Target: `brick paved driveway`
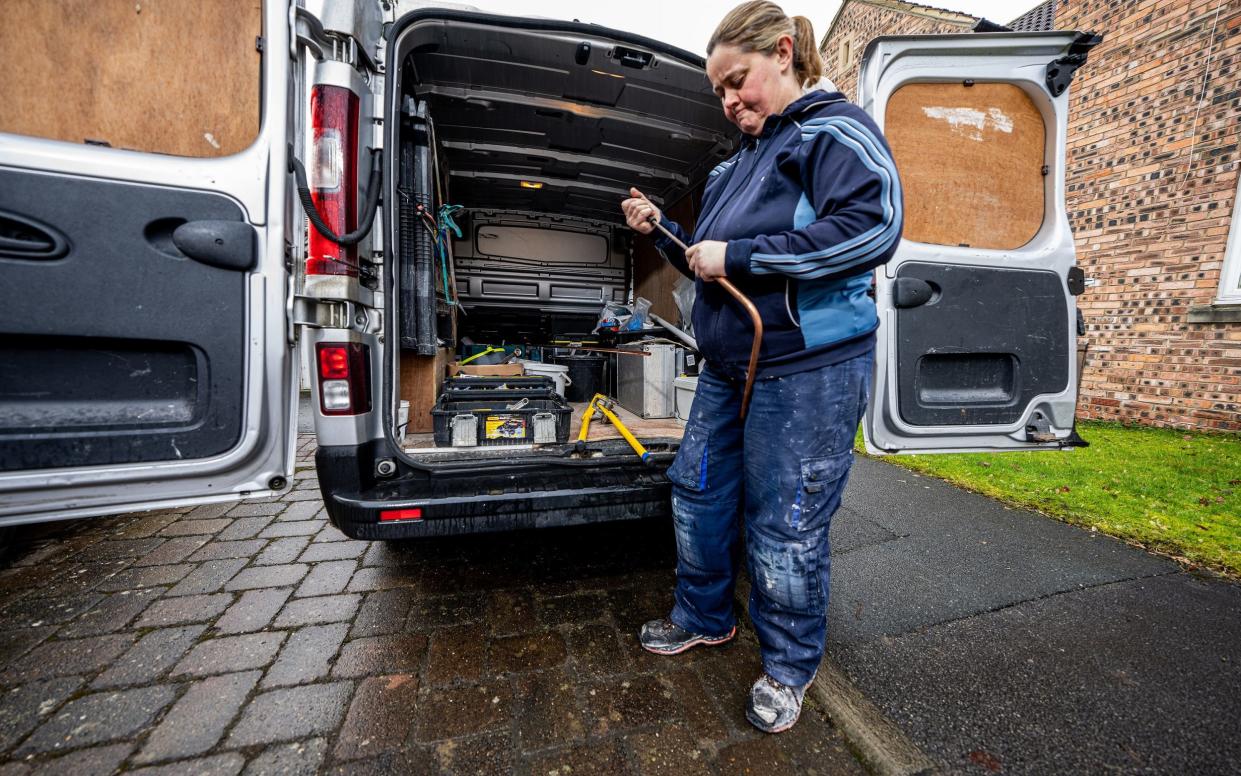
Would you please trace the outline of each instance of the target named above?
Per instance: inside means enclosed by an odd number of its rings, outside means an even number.
[[[811,706],[793,733],[764,737],[745,723],[741,703],[759,668],[752,634],[725,648],[663,659],[641,652],[633,635],[639,623],[666,610],[673,577],[673,541],[666,523],[621,524],[396,545],[350,541],[325,522],[310,458],[314,441],[302,436],[295,491],[280,499],[121,516],[25,529],[19,547],[0,574],[0,774],[172,773],[524,773],[536,774],[861,773],[837,731]]]

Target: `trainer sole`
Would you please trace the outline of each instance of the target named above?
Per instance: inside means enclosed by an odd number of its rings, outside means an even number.
[[[643,645],[643,649],[654,654],[668,656],[680,654],[696,646],[719,646],[730,642],[736,636],[736,626],[734,626],[730,632],[724,636],[717,639],[711,639],[707,637],[700,637],[674,649],[668,650],[664,650]]]

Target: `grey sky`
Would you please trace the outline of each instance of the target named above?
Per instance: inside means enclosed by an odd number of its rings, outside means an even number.
[[[464,0],[469,4],[484,10],[510,14],[539,16],[563,19],[574,19],[641,34],[676,45],[693,52],[704,54],[706,41],[718,22],[739,0],[711,0],[692,2],[685,0],[615,0],[609,3],[562,0]],[[1009,21],[1038,4],[1040,0],[941,0],[925,4],[988,18],[1001,23]],[[840,5],[840,0],[777,0],[789,15],[805,15],[811,20],[817,36],[821,37]]]

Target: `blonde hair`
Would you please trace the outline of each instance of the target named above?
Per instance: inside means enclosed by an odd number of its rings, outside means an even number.
[[[751,0],[735,7],[723,19],[712,34],[707,46],[708,56],[719,43],[734,46],[745,52],[757,52],[768,55],[776,53],[778,40],[786,34],[793,38],[793,67],[800,86],[813,85],[823,74],[823,64],[810,20],[803,16],[787,17],[780,6],[768,0]]]

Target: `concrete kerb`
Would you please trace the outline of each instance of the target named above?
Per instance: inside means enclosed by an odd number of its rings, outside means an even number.
[[[846,738],[850,746],[871,772],[877,776],[929,776],[938,772],[937,764],[924,753],[857,688],[825,654],[815,679],[807,692]],[[750,588],[749,580],[743,577],[738,579],[734,599],[743,612],[747,610]]]

